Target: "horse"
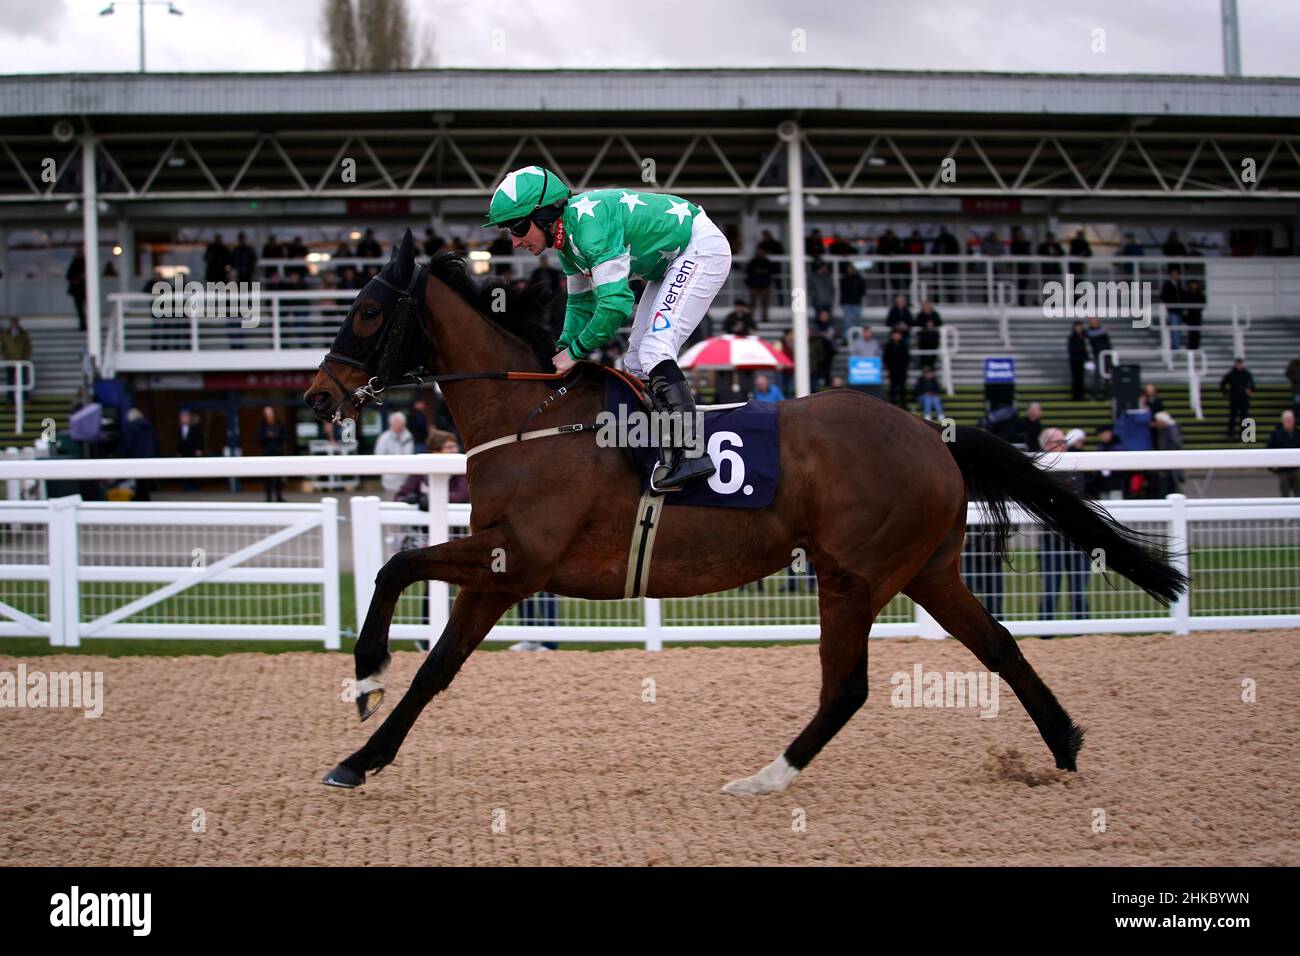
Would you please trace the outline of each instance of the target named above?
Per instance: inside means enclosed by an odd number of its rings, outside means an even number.
[[[787,566],[794,554],[805,554],[817,578],[821,691],[814,715],[781,754],[754,774],[726,783],[724,793],[755,796],[785,790],[868,698],[869,635],[874,618],[900,591],[915,601],[1016,693],[1060,769],[1073,772],[1084,735],[1022,653],[1016,641],[967,588],[959,572],[969,498],[983,503],[1004,559],[1013,503],[1087,555],[1103,551],[1107,566],[1167,605],[1188,586],[1171,562],[1162,540],[1127,529],[1020,450],[983,430],[956,426],[950,434],[906,411],[851,389],[834,389],[779,403],[780,482],[770,506],[756,510],[667,506],[662,509],[645,595],[662,598],[712,593],[754,582]],[[351,789],[391,763],[422,709],[443,689],[508,608],[539,590],[593,601],[624,598],[632,523],[642,491],[640,477],[619,448],[598,446],[583,429],[523,443],[512,440],[527,420],[591,422],[602,410],[604,384],[598,375],[569,378],[562,403],[554,402],[553,339],[540,292],[477,285],[460,254],[445,252],[418,266],[409,229],[381,272],[361,290],[303,400],[321,421],[351,418],[395,384],[436,379],[467,447],[505,439],[467,460],[472,532],[466,537],[396,554],[382,567],[354,652],[357,711],[364,721],[382,705],[391,616],[402,590],[425,579],[459,586],[447,624],[397,705],[364,745],[327,773],[323,783]]]

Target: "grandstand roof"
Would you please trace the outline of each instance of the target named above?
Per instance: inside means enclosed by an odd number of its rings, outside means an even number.
[[[876,113],[924,113],[1273,118],[1291,121],[1300,116],[1300,79],[1205,76],[905,72],[831,69],[518,70],[446,69],[385,73],[82,74],[0,76],[0,117],[191,115],[295,115],[448,110],[500,112],[666,111],[856,111]]]

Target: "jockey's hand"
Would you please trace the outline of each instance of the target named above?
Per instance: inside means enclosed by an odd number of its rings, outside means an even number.
[[[566,347],[555,355],[552,360],[554,366],[557,371],[562,372],[567,371],[576,364]]]

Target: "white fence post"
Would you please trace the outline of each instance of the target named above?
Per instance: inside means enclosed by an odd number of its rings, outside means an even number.
[[[942,640],[946,637],[944,629],[939,624],[918,602],[914,604],[916,614],[915,618],[919,636],[924,639],[931,640]]]
[[[1171,564],[1185,575],[1190,576],[1190,565],[1189,561],[1190,545],[1186,496],[1182,494],[1171,494],[1167,496],[1170,507],[1170,540]],[[1176,634],[1186,634],[1190,632],[1191,605],[1191,585],[1188,589],[1178,597],[1171,607],[1171,623]]]
[[[450,533],[448,506],[449,476],[445,474],[430,474],[428,478],[428,545],[431,546],[449,541]],[[429,641],[434,642],[446,627],[449,617],[450,590],[446,581],[429,581],[428,586],[429,618],[431,632]],[[506,555],[506,561],[514,561],[514,555]]]
[[[350,502],[356,629],[359,636],[375,589],[375,578],[382,564],[382,550],[383,530],[380,520],[380,499],[375,496],[354,496]]]
[[[321,523],[322,561],[325,574],[322,596],[323,625],[325,629],[325,649],[336,650],[341,649],[340,632],[340,600],[338,523],[338,500],[332,497],[323,497],[321,501]]]
[[[645,629],[645,651],[659,651],[663,649],[662,630],[662,611],[660,599],[656,598],[643,598],[643,606]]]
[[[72,495],[50,500],[49,542],[52,578],[50,582],[49,598],[51,609],[51,644],[55,646],[73,647],[80,646],[80,610],[79,606],[77,509],[81,503],[81,495]],[[59,621],[56,628],[53,609],[57,601],[60,608]]]

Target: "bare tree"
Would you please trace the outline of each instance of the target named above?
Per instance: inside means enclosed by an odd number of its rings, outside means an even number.
[[[351,0],[324,0],[324,32],[329,54],[330,69],[334,71],[356,71],[359,67],[358,27],[356,11]]]
[[[421,28],[418,37],[413,35],[413,22],[406,0],[324,0],[324,26],[330,58],[330,68],[337,71],[393,71],[433,65],[432,38],[427,28]]]

